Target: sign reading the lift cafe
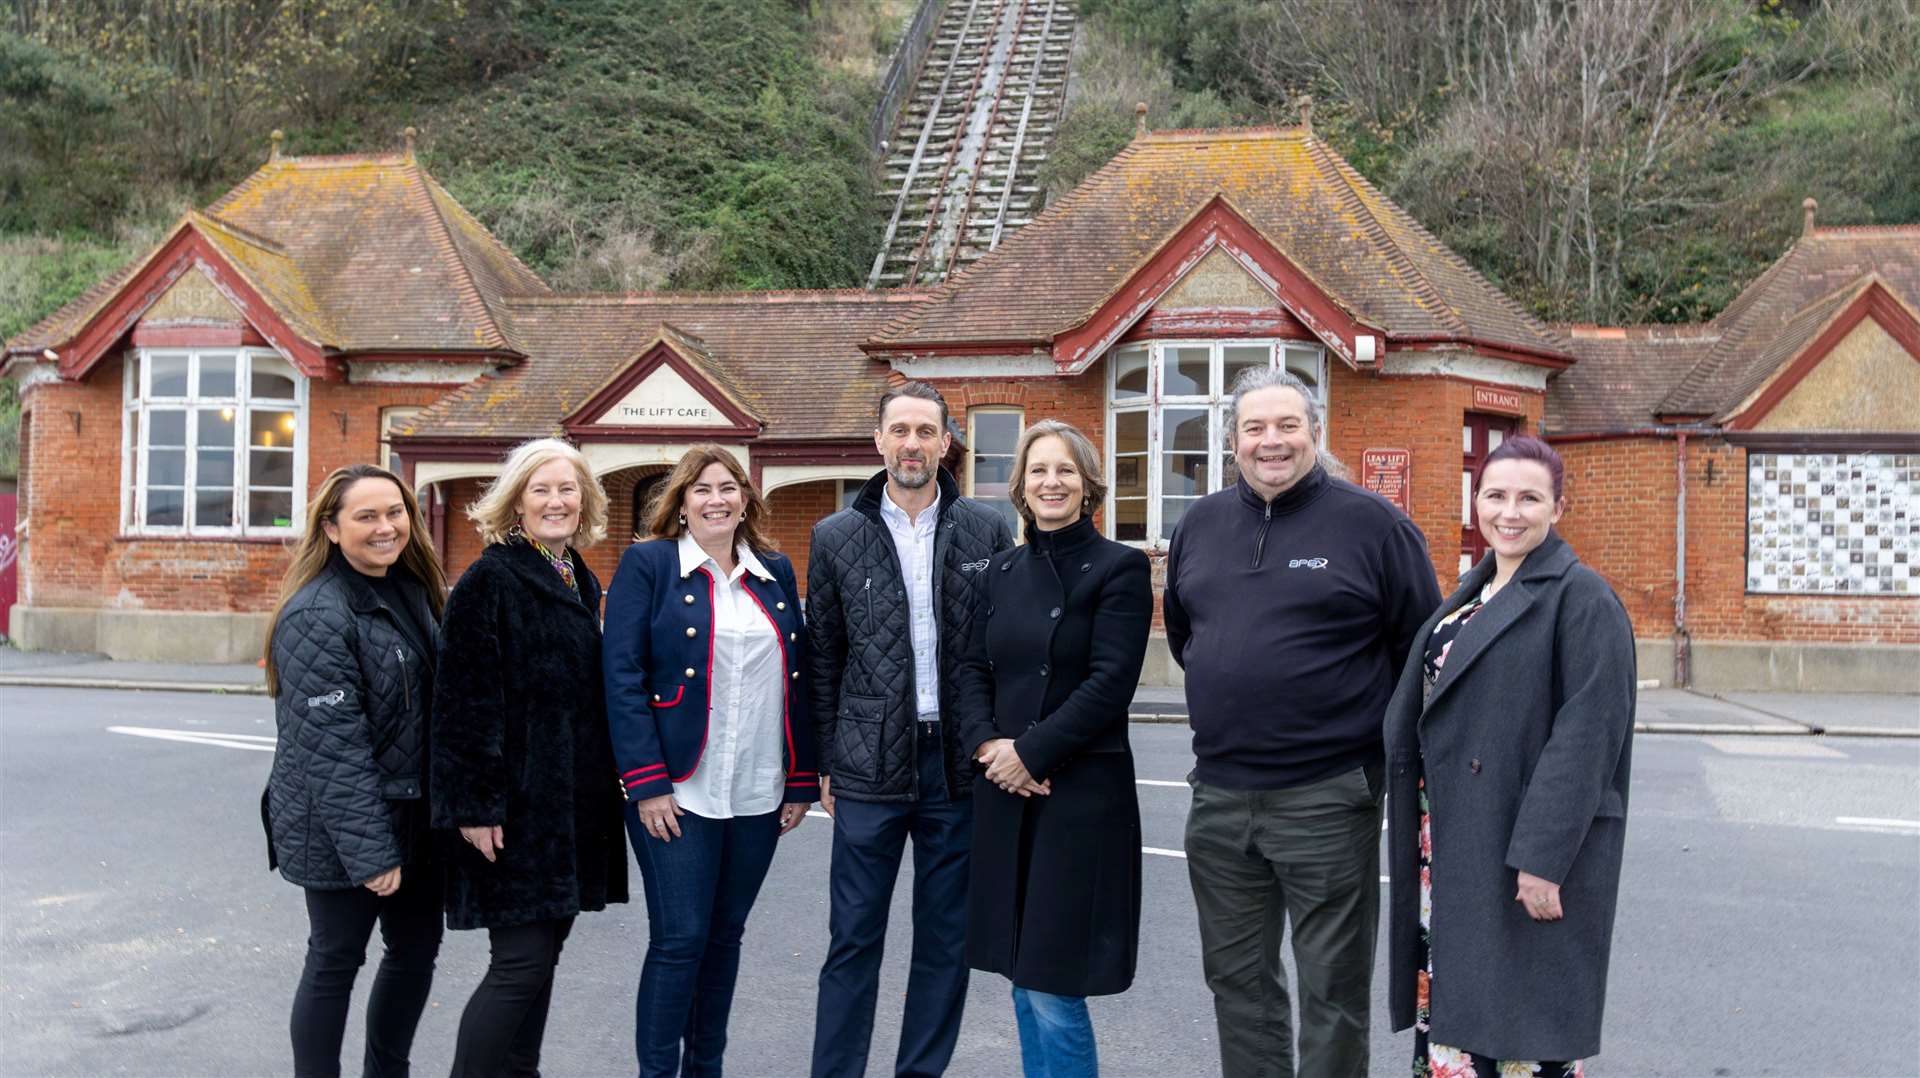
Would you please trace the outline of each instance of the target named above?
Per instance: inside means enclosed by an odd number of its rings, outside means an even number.
[[[1522,397],[1519,392],[1477,385],[1473,387],[1472,410],[1477,411],[1516,416],[1524,415]]]
[[[1410,486],[1411,476],[1411,455],[1408,449],[1367,449],[1362,452],[1361,469],[1363,486],[1387,499],[1404,513],[1411,514]]]
[[[598,419],[603,425],[650,427],[675,426],[718,426],[728,423],[727,417],[670,365],[662,364]]]

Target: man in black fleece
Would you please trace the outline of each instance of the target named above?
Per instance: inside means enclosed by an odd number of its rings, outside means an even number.
[[[1300,989],[1299,1071],[1316,1078],[1365,1075],[1377,911],[1383,714],[1416,632],[1441,599],[1423,535],[1407,517],[1380,496],[1328,475],[1316,456],[1321,424],[1307,385],[1284,370],[1258,369],[1236,379],[1226,426],[1241,477],[1235,485],[1193,503],[1170,542],[1163,610],[1172,656],[1184,668],[1196,759],[1186,841],[1190,879],[1198,909],[1206,979],[1214,997],[1224,1076],[1294,1074],[1293,1026],[1278,945],[1289,920]]]

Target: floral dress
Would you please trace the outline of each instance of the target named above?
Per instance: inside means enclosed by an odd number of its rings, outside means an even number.
[[[1419,783],[1419,852],[1420,886],[1418,952],[1422,968],[1416,973],[1415,1039],[1412,1072],[1415,1078],[1529,1078],[1585,1078],[1582,1063],[1497,1060],[1429,1040],[1430,992],[1432,978],[1431,937],[1432,894],[1431,889],[1432,850],[1430,806],[1422,777]],[[1426,691],[1430,693],[1460,631],[1491,597],[1486,590],[1438,623],[1429,638],[1423,661]]]

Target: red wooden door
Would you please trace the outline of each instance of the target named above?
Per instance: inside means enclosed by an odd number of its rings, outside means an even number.
[[[1518,429],[1518,417],[1469,412],[1463,418],[1463,455],[1461,493],[1461,547],[1459,573],[1463,576],[1487,552],[1488,546],[1480,532],[1473,502],[1473,478],[1482,460]]]

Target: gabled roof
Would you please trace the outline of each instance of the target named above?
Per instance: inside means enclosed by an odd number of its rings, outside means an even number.
[[[408,154],[325,157],[276,157],[203,211],[189,214],[169,237],[188,227],[200,234],[255,287],[284,323],[317,349],[334,352],[508,352],[513,348],[502,322],[501,301],[510,294],[546,294],[550,289],[464,210]],[[83,332],[154,259],[166,244],[128,264],[6,345],[7,353],[60,349]]]
[[[1888,292],[1909,307],[1920,306],[1920,225],[1815,228],[1804,235],[1710,323],[1719,331],[1719,341],[1653,409],[1657,414],[1718,416],[1744,400],[1782,364],[1800,352],[1818,330],[1870,276],[1876,276]]]
[[[1746,401],[1800,358],[1818,350],[1819,340],[1849,315],[1869,315],[1904,324],[1920,306],[1920,225],[1810,228],[1711,322],[1701,325],[1561,326],[1579,360],[1574,367],[1553,377],[1544,414],[1547,430],[1557,434],[1607,433],[1647,427],[1664,420],[1730,421]]]
[[[757,436],[765,427],[765,418],[713,354],[704,340],[663,320],[624,369],[618,369],[578,407],[564,418],[563,427],[575,439],[608,433],[607,412],[644,383],[663,365],[672,367],[682,380],[724,416],[723,423],[688,430],[715,430],[747,437]]]
[[[1389,340],[1477,342],[1565,359],[1566,345],[1373,187],[1330,149],[1301,127],[1154,132],[1138,137],[1116,157],[991,253],[945,283],[929,300],[890,323],[870,344],[875,351],[902,351],[975,342],[1046,342],[1086,320],[1210,200],[1221,195],[1262,235],[1323,285],[1330,297],[1366,322],[1385,327]]]
[[[857,438],[872,432],[871,406],[887,384],[890,367],[867,356],[858,346],[904,306],[925,298],[926,292],[837,290],[772,292],[609,295],[558,295],[510,299],[505,306],[516,339],[529,361],[452,392],[414,419],[403,435],[420,438],[513,440],[554,434],[592,398],[602,393],[657,342],[670,342],[676,352],[698,360],[702,372],[764,424],[764,441]]]

